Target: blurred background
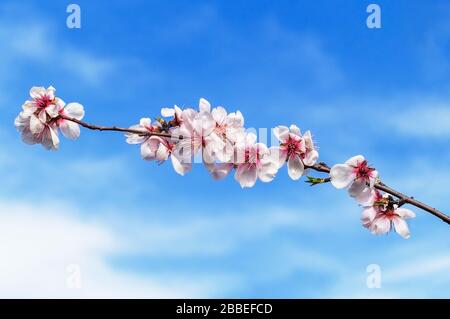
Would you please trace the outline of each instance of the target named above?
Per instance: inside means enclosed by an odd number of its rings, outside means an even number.
[[[339,163],[354,155],[364,154],[379,171],[385,183],[449,213],[450,141],[450,4],[446,1],[375,1],[381,8],[381,29],[369,29],[366,24],[368,1],[195,1],[6,1],[0,3],[0,297],[262,297],[266,298],[413,297],[450,297],[450,245],[449,226],[425,212],[414,209],[418,216],[409,223],[412,236],[406,241],[393,232],[386,236],[373,236],[360,225],[360,208],[343,192],[323,184],[310,189],[304,181],[292,182],[284,167],[271,184],[258,183],[254,188],[242,190],[232,177],[215,183],[200,164],[184,178],[176,174],[169,163],[159,165],[141,160],[138,147],[127,145],[122,134],[85,131],[76,143],[62,138],[60,152],[47,152],[41,147],[24,145],[12,124],[32,86],[56,86],[58,95],[67,102],[81,102],[86,108],[86,121],[98,124],[134,125],[142,117],[158,117],[161,106],[196,106],[200,97],[244,114],[247,127],[266,128],[294,123],[312,131],[320,149],[320,159],[330,164]],[[68,29],[66,7],[73,2],[81,7],[81,29]],[[381,288],[369,288],[366,283],[374,263],[381,272]]]

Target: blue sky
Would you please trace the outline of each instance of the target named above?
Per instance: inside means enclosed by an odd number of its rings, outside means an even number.
[[[450,239],[447,225],[416,209],[417,217],[410,222],[411,238],[405,241],[395,234],[379,237],[373,236],[359,224],[360,209],[345,193],[325,184],[312,189],[302,182],[292,182],[283,168],[273,182],[242,190],[231,176],[220,182],[213,181],[201,165],[184,178],[177,175],[168,163],[160,166],[140,160],[139,149],[126,144],[120,134],[84,131],[77,142],[64,140],[58,153],[24,145],[12,124],[31,86],[54,86],[65,102],[78,101],[86,107],[86,120],[99,124],[132,125],[144,116],[157,117],[162,106],[196,106],[200,97],[244,114],[247,127],[266,128],[294,123],[312,131],[320,149],[320,159],[333,165],[361,152],[379,169],[384,182],[449,212],[450,70],[450,5],[444,1],[377,1],[382,10],[382,29],[372,30],[365,26],[367,1],[346,1],[246,1],[240,4],[228,1],[76,1],[81,7],[82,29],[76,30],[66,28],[66,1],[2,1],[0,8],[0,249],[0,297],[266,297],[450,297]],[[367,265],[378,264],[381,268],[382,288],[366,288]],[[80,290],[66,287],[71,265],[80,266],[82,282]]]

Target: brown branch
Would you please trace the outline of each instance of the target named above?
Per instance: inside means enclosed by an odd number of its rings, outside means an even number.
[[[152,132],[127,128],[123,128],[115,126],[103,126],[93,125],[77,119],[65,116],[66,115],[61,115],[60,117],[66,120],[71,121],[78,124],[83,127],[91,130],[104,131],[115,131],[119,132],[136,134],[142,136],[156,136],[172,138],[173,137],[170,133],[158,132]]]
[[[410,204],[430,213],[450,225],[450,217],[442,212],[424,203],[395,190],[380,181],[375,184],[375,188],[398,198],[402,203],[406,203]],[[307,167],[316,171],[323,172],[329,174],[331,169],[324,163],[319,163],[315,165]]]
[[[438,210],[424,203],[395,190],[386,185],[380,181],[373,186],[382,191],[398,198],[401,202],[410,204],[430,213],[450,225],[450,217]],[[160,132],[152,132],[114,126],[101,126],[93,125],[77,119],[61,115],[61,118],[74,122],[87,129],[101,131],[115,131],[119,132],[137,134],[141,136],[156,136],[174,138],[170,133]],[[324,163],[322,162],[311,166],[306,167],[316,171],[330,174],[330,168]],[[322,182],[329,182],[328,178]],[[182,135],[177,138],[182,139]]]

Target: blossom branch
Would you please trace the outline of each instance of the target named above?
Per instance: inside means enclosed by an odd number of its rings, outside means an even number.
[[[23,141],[29,144],[40,144],[49,150],[58,150],[60,142],[58,134],[60,131],[66,138],[77,139],[80,134],[80,126],[90,130],[101,131],[112,131],[124,133],[128,144],[140,144],[141,157],[145,160],[161,163],[170,159],[175,170],[179,175],[184,175],[192,169],[192,160],[199,154],[205,166],[214,179],[222,179],[233,171],[236,180],[242,188],[254,186],[257,181],[266,182],[272,181],[280,169],[286,165],[289,177],[294,180],[298,180],[305,176],[308,169],[328,174],[326,178],[320,178],[307,176],[307,182],[312,185],[331,183],[336,189],[347,189],[348,193],[363,207],[362,224],[374,234],[385,234],[394,229],[401,237],[408,238],[410,235],[406,219],[415,217],[414,212],[401,206],[409,204],[428,212],[450,225],[450,217],[428,205],[391,188],[380,181],[377,170],[369,165],[367,160],[361,155],[354,156],[342,164],[337,164],[331,167],[322,162],[318,162],[319,155],[310,131],[302,133],[296,125],[287,126],[278,126],[273,129],[273,135],[279,140],[279,145],[268,147],[263,143],[257,141],[257,136],[244,128],[244,118],[240,111],[229,113],[221,106],[213,108],[207,100],[200,98],[198,111],[192,108],[181,109],[177,106],[161,109],[162,118],[153,121],[149,118],[142,118],[139,123],[128,128],[94,125],[83,121],[84,107],[78,103],[66,104],[55,95],[55,88],[33,87],[30,91],[31,100],[25,102],[20,113],[15,120],[15,126],[21,133]]]
[[[379,180],[374,186],[377,189],[384,192],[394,196],[398,198],[400,202],[400,206],[405,203],[407,203],[417,207],[439,218],[443,221],[450,225],[450,217],[442,212],[422,202],[404,194],[388,186]],[[330,174],[330,168],[324,163],[319,163],[307,168],[310,168],[316,171]],[[331,179],[327,179],[327,181],[331,181]]]
[[[380,181],[378,181],[373,187],[398,198],[401,202],[410,204],[430,213],[450,225],[450,217],[435,208],[393,189]],[[114,126],[101,126],[93,125],[77,119],[66,116],[61,117],[78,124],[85,128],[92,130],[105,131],[114,131],[135,134],[142,136],[159,136],[172,138],[171,133],[155,132],[150,132],[142,130],[133,129]],[[319,172],[330,173],[330,167],[322,162],[311,166],[307,167]],[[332,178],[319,178],[316,182],[312,182],[311,185],[330,182]]]

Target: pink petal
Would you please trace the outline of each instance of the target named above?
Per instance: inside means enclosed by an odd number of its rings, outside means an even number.
[[[41,143],[46,149],[51,150],[57,150],[59,147],[59,139],[57,134],[54,129],[48,126],[46,126],[42,133],[42,139]]]
[[[405,219],[413,218],[415,217],[415,213],[412,211],[408,209],[404,208],[397,208],[394,212],[402,218]]]
[[[364,206],[372,206],[375,200],[376,194],[374,190],[368,187],[365,187],[360,193],[355,196],[356,201],[361,205]]]
[[[273,133],[278,140],[282,143],[283,143],[288,139],[289,133],[289,128],[288,128],[285,126],[278,126],[273,129]]]
[[[349,186],[354,180],[356,176],[355,175],[353,171],[353,168],[346,164],[336,164],[331,168],[330,172],[331,182],[333,186],[339,189],[341,189]]]
[[[214,108],[211,113],[216,123],[220,125],[224,124],[225,120],[226,120],[227,114],[226,110],[222,107],[216,107],[218,108]]]
[[[259,169],[258,170],[258,175],[259,179],[263,182],[268,182],[272,181],[275,177],[278,170],[278,166],[275,162],[268,160],[263,163],[261,168]]]
[[[77,103],[70,103],[66,105],[64,109],[64,114],[70,117],[74,118],[78,120],[81,120],[84,116],[85,115],[84,108],[81,104]]]
[[[33,114],[30,118],[30,129],[31,133],[36,134],[40,134],[44,129],[44,125],[40,119],[34,115]]]
[[[410,234],[408,226],[406,222],[402,218],[398,217],[394,217],[393,222],[394,228],[397,233],[404,238],[407,239],[410,237]]]
[[[201,98],[199,102],[199,108],[201,112],[207,112],[209,113],[211,109],[211,104],[206,99],[202,98]]]
[[[57,105],[51,104],[53,105],[49,105],[45,110],[48,115],[52,118],[55,118],[59,116],[59,107]]]
[[[363,156],[361,155],[357,155],[347,160],[345,163],[346,164],[353,167],[357,167],[359,163],[363,162],[365,160]]]
[[[171,158],[172,164],[174,168],[175,171],[179,174],[183,176],[183,175],[191,170],[192,165],[189,163],[182,163],[177,157],[172,155]]]
[[[40,98],[42,96],[46,94],[46,89],[43,87],[32,87],[29,92],[30,96],[34,99]]]
[[[361,221],[363,222],[363,226],[367,228],[369,228],[372,222],[375,218],[377,214],[377,212],[375,208],[373,207],[368,207],[364,209],[361,216]]]
[[[272,147],[268,150],[270,151],[270,156],[271,160],[277,164],[278,168],[280,168],[286,163],[287,157],[287,151],[278,147]]]
[[[301,136],[301,132],[299,128],[295,125],[293,124],[289,127],[290,131],[290,132],[294,133],[296,135]]]
[[[303,174],[304,170],[304,166],[302,161],[298,155],[291,155],[288,160],[288,175],[292,178],[290,179],[296,180],[300,179]]]
[[[372,222],[370,226],[370,229],[372,233],[376,235],[385,234],[389,232],[391,227],[391,223],[389,219],[382,215],[380,216],[375,218]]]
[[[348,190],[349,193],[351,197],[360,197],[365,198],[364,194],[361,193],[367,193],[367,197],[369,196],[370,190],[365,190],[368,188],[365,183],[364,181],[360,181],[358,180],[353,182]]]
[[[308,166],[312,166],[317,162],[319,155],[317,151],[315,150],[311,150],[313,151],[308,152],[306,156],[303,160],[304,164]]]
[[[77,139],[80,135],[80,129],[79,125],[73,122],[65,120],[64,120],[60,123],[59,127],[61,131],[61,132],[66,138],[74,140]]]
[[[231,163],[221,163],[217,164],[212,164],[206,165],[206,166],[208,170],[211,174],[214,179],[217,180],[224,179],[222,178],[226,177],[233,168],[233,164]]]
[[[249,165],[243,164],[238,167],[235,174],[235,178],[240,184],[242,188],[248,187],[252,187],[255,185],[257,178],[257,170],[255,166],[256,165]]]

